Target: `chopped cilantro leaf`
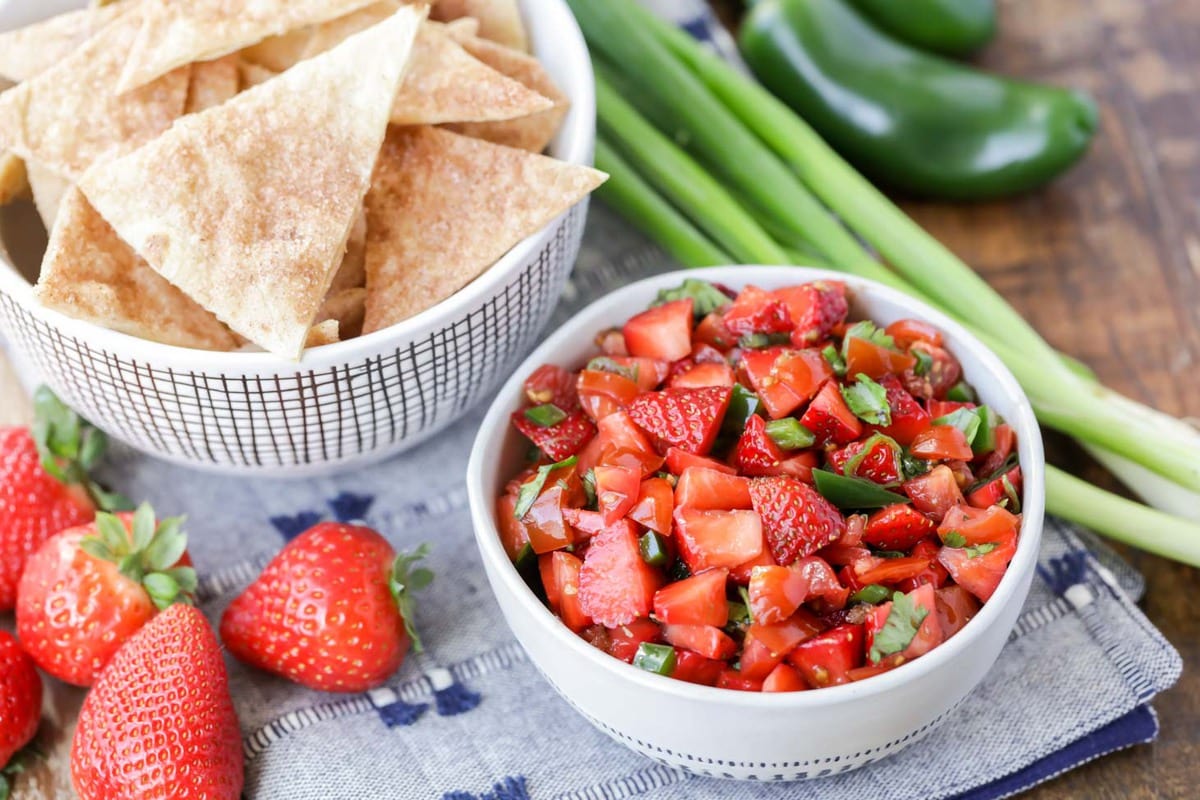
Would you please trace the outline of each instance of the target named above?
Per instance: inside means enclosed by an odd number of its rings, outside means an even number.
[[[965,548],[968,557],[973,559],[989,553],[996,549],[998,545],[995,543],[984,543],[982,544]]]
[[[937,418],[932,421],[932,425],[942,425],[955,427],[962,431],[968,444],[973,442],[980,428],[981,421],[976,409],[964,408],[957,409],[949,414]]]
[[[626,378],[632,381],[636,382],[638,377],[638,371],[637,366],[627,367],[616,362],[611,358],[602,356],[591,359],[586,366],[587,370],[610,372]]]
[[[689,298],[693,299],[693,313],[697,318],[701,318],[723,307],[731,302],[730,298],[714,285],[710,283],[696,279],[686,279],[681,286],[673,289],[660,290],[654,304],[656,306],[670,302]]]
[[[834,345],[831,344],[822,349],[822,355],[829,365],[836,376],[843,377],[846,373],[847,366],[845,360]]]
[[[887,401],[886,389],[861,372],[855,376],[855,382],[841,387],[841,392],[850,410],[859,418],[866,422],[884,427],[890,426],[892,422],[890,406]]]
[[[966,546],[966,539],[959,531],[949,531],[943,538],[943,543],[947,546],[957,548],[961,548]]]
[[[877,664],[885,656],[901,652],[906,649],[915,637],[922,622],[929,613],[925,607],[916,605],[909,596],[901,592],[894,592],[892,606],[883,627],[875,634],[872,646],[868,655],[871,662]]]
[[[882,330],[877,328],[874,323],[868,320],[863,320],[850,327],[845,333],[842,344],[842,355],[844,359],[847,355],[849,341],[855,338],[867,341],[888,349],[895,349],[894,339]]]
[[[914,348],[910,350],[910,354],[916,358],[916,363],[913,368],[914,373],[918,376],[923,376],[928,374],[932,366],[933,362],[932,356],[926,351],[920,348]]]
[[[738,342],[738,346],[743,349],[760,349],[779,344],[786,344],[790,342],[790,335],[786,333],[765,334],[763,333],[750,333],[739,338]]]
[[[514,511],[514,516],[518,519],[522,518],[530,509],[540,494],[549,476],[553,471],[564,468],[574,466],[578,460],[578,456],[572,456],[562,461],[539,467],[535,476],[521,486],[518,492],[517,502]]]
[[[589,469],[582,477],[581,481],[585,492],[586,500],[586,507],[591,510],[595,510],[597,506],[596,481],[594,469]]]

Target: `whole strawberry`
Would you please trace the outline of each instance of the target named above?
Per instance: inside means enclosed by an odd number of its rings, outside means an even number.
[[[17,631],[26,650],[43,670],[63,681],[89,687],[116,651],[160,610],[179,600],[187,601],[196,588],[197,579],[186,552],[187,539],[181,528],[182,518],[170,518],[156,524],[153,508],[144,504],[134,513],[98,513],[94,522],[55,534],[29,559],[19,585],[17,611]]]
[[[220,646],[205,617],[195,608],[177,603],[150,621],[119,650],[87,696],[81,710],[71,749],[71,781],[82,800],[237,800],[243,787],[244,771],[241,737]]]
[[[412,640],[419,651],[420,643],[411,626],[412,602],[410,591],[422,588],[433,579],[430,570],[410,567],[427,553],[424,545],[412,555],[398,555],[379,533],[361,526],[327,522],[314,526],[292,541],[267,565],[257,580],[227,608],[220,625],[221,638],[232,654],[248,664],[282,676],[313,689],[338,692],[360,692],[379,686],[399,668]]]
[[[2,771],[16,753],[24,747],[35,735],[41,715],[42,695],[42,685],[33,662],[11,634],[0,630],[0,798],[8,795],[8,782]]]
[[[105,492],[87,478],[87,472],[99,459],[107,445],[104,434],[87,423],[43,386],[35,395],[35,422],[33,427],[0,427],[0,611],[12,610],[16,601],[17,585],[27,559],[48,538],[61,530],[91,521],[97,507],[112,509],[121,505],[125,499]]]

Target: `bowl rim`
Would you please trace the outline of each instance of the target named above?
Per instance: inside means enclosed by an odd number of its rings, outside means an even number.
[[[546,246],[566,215],[572,213],[573,207],[516,245],[477,278],[441,302],[395,325],[350,339],[315,348],[306,348],[298,361],[259,351],[213,351],[161,343],[104,327],[43,306],[34,298],[33,287],[17,270],[0,243],[0,291],[10,296],[22,309],[59,332],[126,357],[184,369],[206,370],[216,367],[229,370],[289,371],[360,360],[393,348],[396,342],[413,340],[466,315],[475,306],[494,296]],[[570,109],[549,150],[556,159],[582,166],[592,166],[595,137],[595,87],[590,55],[582,33],[565,0],[520,0],[526,14],[543,18],[537,27],[554,31],[554,39],[534,36],[533,53],[563,53],[568,66],[552,77],[570,99]]]
[[[482,423],[471,451],[466,478],[476,541],[490,577],[495,575],[523,612],[547,629],[554,642],[617,679],[683,699],[742,708],[807,709],[881,695],[935,672],[983,637],[1011,602],[1024,602],[1017,589],[1036,566],[1044,520],[1044,453],[1040,430],[1030,403],[1013,375],[994,353],[956,321],[923,302],[875,281],[822,268],[795,266],[735,265],[673,271],[653,276],[619,288],[588,305],[547,338],[518,368],[497,394]],[[984,370],[997,379],[1001,389],[1016,401],[1016,413],[1006,420],[1016,428],[1025,486],[1022,522],[1017,551],[992,598],[960,632],[934,650],[898,668],[862,681],[810,691],[783,693],[755,693],[698,685],[651,674],[598,650],[570,630],[533,594],[506,556],[492,517],[495,498],[484,492],[484,460],[504,435],[514,407],[503,398],[515,396],[528,371],[542,363],[554,363],[554,353],[565,343],[586,332],[590,336],[593,325],[632,298],[690,277],[738,287],[784,276],[796,283],[825,279],[844,282],[854,293],[864,293],[910,308],[913,317],[927,320],[959,341]]]

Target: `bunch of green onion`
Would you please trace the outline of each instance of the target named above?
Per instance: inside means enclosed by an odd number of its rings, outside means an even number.
[[[963,262],[907,216],[830,148],[806,123],[772,95],[686,34],[630,0],[568,0],[591,47],[596,74],[600,134],[596,154],[597,166],[612,175],[600,195],[688,267],[741,263],[820,265],[884,283],[933,304],[962,322],[999,355],[1025,388],[1042,425],[1074,437],[1157,510],[1117,496],[1051,467],[1047,472],[1047,510],[1141,549],[1200,567],[1200,433],[1185,423],[1103,388],[1083,365],[1053,350],[1011,306]]]

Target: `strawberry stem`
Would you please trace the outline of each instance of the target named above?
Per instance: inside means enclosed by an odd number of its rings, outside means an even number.
[[[405,628],[412,642],[414,651],[418,653],[423,652],[423,645],[414,624],[416,603],[413,592],[426,588],[434,579],[434,573],[426,567],[414,567],[416,562],[426,557],[430,549],[428,544],[422,543],[411,554],[401,551],[397,556],[393,564],[389,585],[404,622]]]
[[[195,571],[191,566],[175,566],[185,553],[187,545],[187,535],[182,531],[183,517],[171,517],[158,522],[150,504],[144,503],[137,508],[129,524],[111,513],[98,512],[95,520],[97,535],[86,537],[80,543],[81,549],[92,557],[117,564],[121,574],[130,580],[141,584],[158,609],[164,609],[176,602],[191,604],[198,583]]]
[[[89,477],[89,471],[99,462],[107,448],[107,436],[80,416],[62,401],[47,386],[39,386],[34,395],[35,419],[31,430],[40,456],[43,469],[50,475],[65,484],[82,486],[97,507],[105,511],[130,510],[134,505],[121,494],[107,491]]]

